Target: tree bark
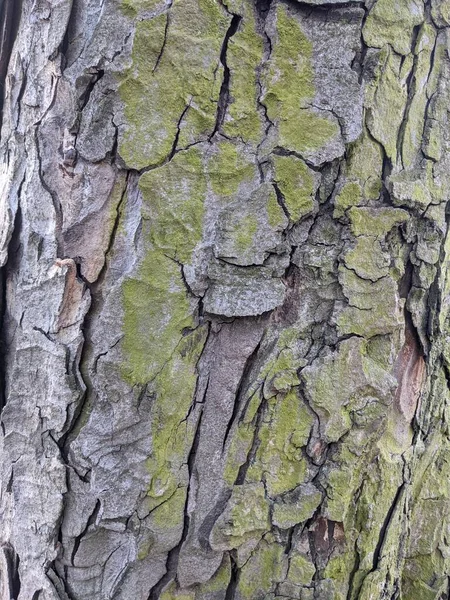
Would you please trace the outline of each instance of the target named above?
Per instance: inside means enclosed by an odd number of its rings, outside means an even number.
[[[444,600],[450,597],[449,272],[448,214],[450,159],[450,60],[448,55],[450,12],[448,0],[22,0],[0,1],[0,72],[2,117],[0,151],[1,379],[0,482],[0,600]]]

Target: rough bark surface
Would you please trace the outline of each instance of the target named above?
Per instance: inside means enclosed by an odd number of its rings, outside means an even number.
[[[0,149],[1,378],[0,485],[0,600],[442,600],[450,598],[450,363],[448,206],[450,178],[450,3],[446,0],[1,0],[0,9],[1,144]]]

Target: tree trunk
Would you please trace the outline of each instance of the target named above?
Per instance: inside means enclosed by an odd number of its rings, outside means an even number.
[[[450,565],[450,368],[448,203],[450,186],[449,1],[439,0],[5,0],[0,1],[1,156],[0,173],[0,262],[2,266],[0,486],[0,600],[448,600]]]

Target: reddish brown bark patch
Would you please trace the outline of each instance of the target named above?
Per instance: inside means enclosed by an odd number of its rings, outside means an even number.
[[[407,322],[405,330],[405,342],[398,356],[394,369],[394,375],[398,382],[398,386],[395,397],[395,404],[403,415],[407,423],[411,423],[414,417],[418,404],[424,378],[425,370],[425,363],[421,347],[418,339],[414,331],[411,323]]]

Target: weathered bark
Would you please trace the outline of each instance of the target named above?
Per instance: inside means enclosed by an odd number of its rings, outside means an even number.
[[[0,600],[265,600],[428,600],[449,598],[450,578],[449,300],[450,295],[447,205],[450,190],[449,53],[450,4],[445,0],[40,0],[0,1],[1,144],[0,149],[0,263],[2,267],[0,536]]]

